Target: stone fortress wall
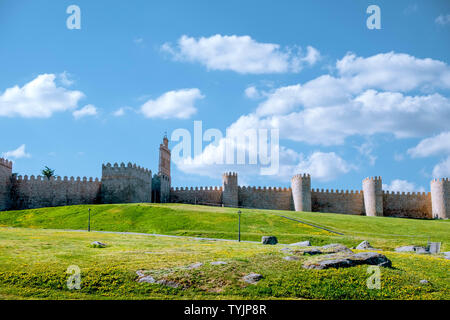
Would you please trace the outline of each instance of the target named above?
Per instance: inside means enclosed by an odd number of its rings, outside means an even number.
[[[153,176],[150,170],[128,163],[102,165],[102,180],[88,178],[62,178],[24,177],[12,175],[12,162],[0,158],[0,210],[21,209],[78,204],[117,203],[162,202],[204,204],[234,207],[338,213],[360,215],[431,219],[435,218],[446,219],[450,218],[450,182],[447,178],[431,180],[431,191],[427,193],[396,193],[382,190],[382,177],[365,178],[362,182],[362,190],[337,190],[311,189],[311,176],[307,174],[297,174],[292,177],[290,188],[239,186],[237,173],[230,172],[222,174],[222,187],[171,187],[170,164],[170,151],[168,147],[168,140],[165,136],[159,150],[159,173]]]
[[[216,187],[181,187],[171,188],[170,193],[170,202],[175,203],[205,204],[214,205],[222,205],[222,187]]]
[[[134,164],[128,163],[125,167],[125,163],[121,163],[120,166],[116,163],[112,165],[108,163],[102,166],[101,195],[101,203],[128,203],[151,202],[152,188],[152,174],[150,170],[141,167]]]
[[[2,158],[0,158],[0,211],[10,207],[10,186],[12,174],[12,162]]]
[[[60,177],[47,179],[46,177],[38,176],[29,176],[25,175],[24,177],[20,176],[14,176],[11,178],[10,201],[10,209],[24,209],[44,207],[50,207],[71,205],[99,203],[99,196],[101,183],[98,179],[88,178]]]

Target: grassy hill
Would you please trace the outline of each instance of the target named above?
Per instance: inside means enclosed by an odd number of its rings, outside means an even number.
[[[237,226],[238,220],[237,209],[232,208],[212,207],[181,204],[116,204],[112,205],[83,205],[0,212],[0,226],[55,229],[87,230],[88,208],[91,208],[91,230],[136,232],[207,237],[229,239],[237,239]],[[340,214],[242,209],[241,226],[242,240],[260,241],[262,235],[276,235],[281,243],[290,243],[303,240],[309,240],[315,245],[339,242],[353,247],[363,240],[369,240],[373,246],[384,249],[392,249],[397,246],[411,244],[425,245],[429,240],[443,242],[443,250],[450,250],[450,221],[438,220],[419,220],[396,218],[356,216]],[[341,232],[344,236],[339,235],[304,224],[283,218],[281,215],[300,220]]]
[[[143,235],[77,232],[71,231],[0,227],[0,299],[450,299],[448,276],[450,261],[435,256],[389,252],[383,252],[392,262],[394,268],[381,268],[381,289],[369,289],[366,284],[369,274],[365,265],[342,269],[312,270],[302,268],[302,263],[311,257],[302,256],[296,261],[287,261],[283,259],[286,254],[283,245],[265,246],[258,243],[241,243],[229,241],[202,241],[185,238],[172,238]],[[147,270],[156,279],[165,279],[180,284],[177,289],[158,284],[136,283],[136,270]],[[81,290],[68,290],[66,283],[69,276],[66,271],[70,265],[77,265],[81,271]],[[248,285],[240,279],[251,271],[261,274],[264,278],[255,285]],[[105,248],[92,248],[89,244],[96,239],[109,245]],[[185,267],[197,262],[204,263],[199,268],[189,269]],[[210,261],[226,261],[227,265],[211,265]],[[430,283],[420,284],[421,279],[427,279]]]

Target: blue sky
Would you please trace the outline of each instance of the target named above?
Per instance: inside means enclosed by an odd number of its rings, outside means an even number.
[[[250,128],[280,128],[280,173],[272,176],[263,176],[251,165],[229,167],[238,172],[243,185],[289,186],[289,176],[304,171],[312,173],[313,188],[361,189],[361,179],[367,176],[382,176],[386,188],[408,191],[428,191],[432,176],[450,176],[450,1],[260,1],[17,1],[1,0],[0,6],[0,125],[3,134],[0,143],[0,154],[14,161],[14,172],[36,176],[45,165],[55,169],[58,175],[100,177],[102,162],[133,162],[157,172],[158,150],[162,135],[183,127],[193,133],[194,120],[201,120],[204,128],[243,130]],[[221,183],[220,172],[229,168],[222,166],[193,166],[172,164],[172,185],[177,186],[194,185],[217,185]],[[373,3],[381,8],[381,30],[368,30],[366,9]],[[68,30],[66,8],[73,3],[81,8],[81,29]],[[218,151],[211,147],[205,154],[214,154]]]

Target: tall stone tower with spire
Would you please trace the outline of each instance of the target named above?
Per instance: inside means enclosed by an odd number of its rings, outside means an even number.
[[[171,152],[168,146],[169,141],[166,134],[164,135],[163,142],[160,146],[159,151],[159,162],[158,175],[160,186],[160,195],[159,199],[161,203],[170,202],[171,175],[170,171],[171,161]]]

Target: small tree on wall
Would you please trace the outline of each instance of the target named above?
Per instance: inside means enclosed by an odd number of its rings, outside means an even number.
[[[56,171],[54,170],[53,170],[47,166],[45,166],[45,168],[41,171],[44,176],[49,180],[50,180],[50,178],[55,176],[54,172]]]

